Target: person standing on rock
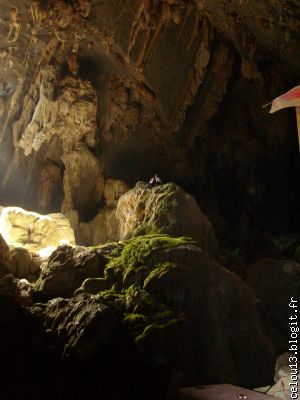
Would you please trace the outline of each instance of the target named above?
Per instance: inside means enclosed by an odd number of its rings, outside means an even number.
[[[162,184],[162,180],[161,179],[157,174],[156,172],[155,176],[150,179],[149,184],[152,186],[156,186]]]

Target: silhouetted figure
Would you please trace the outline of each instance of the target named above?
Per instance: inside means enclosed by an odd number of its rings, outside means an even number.
[[[149,184],[152,186],[154,186],[162,184],[162,181],[156,173],[155,176],[150,179]]]

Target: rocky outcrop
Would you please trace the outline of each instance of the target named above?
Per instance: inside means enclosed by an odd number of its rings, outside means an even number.
[[[184,384],[194,384],[224,381],[249,387],[257,387],[271,381],[273,377],[274,356],[271,343],[263,333],[263,326],[257,311],[257,301],[252,290],[236,275],[223,268],[192,239],[155,234],[135,238],[94,248],[73,248],[69,246],[60,246],[42,267],[41,275],[34,287],[34,300],[43,301],[30,307],[30,311],[44,326],[60,363],[71,362],[75,369],[81,365],[96,365],[108,355],[132,354],[126,359],[128,370],[138,363],[140,369],[150,364],[152,369],[159,372],[158,380],[162,384],[164,374],[173,369],[179,370]],[[31,301],[30,285],[23,284],[23,300]],[[108,376],[115,370],[115,363],[106,363]],[[215,353],[222,354],[222,359],[210,356]],[[98,379],[102,383],[102,374]],[[53,383],[57,385],[56,377]]]
[[[29,212],[17,207],[5,207],[1,214],[0,221],[0,228],[2,233],[8,244],[17,247],[23,247],[32,252],[36,252],[43,256],[49,255],[57,246],[66,243],[74,245],[75,243],[74,233],[70,226],[68,219],[61,214],[57,213],[58,214],[41,215],[34,212]]]
[[[187,236],[193,238],[204,251],[216,252],[217,244],[212,225],[208,219],[201,211],[194,198],[176,185],[171,183],[154,186],[140,182],[135,187],[120,198],[117,208],[117,218],[120,224],[120,238],[122,239],[149,233],[159,232],[168,234],[172,236]]]
[[[187,379],[206,381],[224,381],[248,385],[254,382],[263,382],[272,378],[273,368],[273,360],[272,347],[262,332],[262,326],[256,307],[256,300],[251,289],[237,276],[224,269],[210,256],[199,248],[191,239],[177,238],[161,235],[150,235],[137,237],[113,246],[103,277],[86,279],[77,293],[100,294],[106,303],[122,312],[124,327],[142,353],[153,362],[159,365],[175,365],[185,372]],[[210,358],[213,351],[222,354],[222,361],[217,358]]]
[[[129,191],[129,188],[125,181],[109,179],[105,182],[104,192],[103,193],[105,200],[105,205],[109,207],[116,207],[118,202],[118,201],[123,194]]]
[[[74,248],[69,246],[59,246],[52,254],[49,258],[48,262],[42,267],[42,271],[39,278],[34,287],[35,297],[41,299],[41,300],[58,297],[67,297],[72,296],[74,292],[81,284],[85,279],[95,277],[102,276],[105,264],[105,259],[100,252],[78,247]]]

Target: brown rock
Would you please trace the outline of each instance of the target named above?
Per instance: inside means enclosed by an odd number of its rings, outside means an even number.
[[[152,187],[145,183],[139,182],[136,187],[123,195],[118,202],[117,211],[116,215],[120,225],[120,239],[128,238],[134,236],[155,232],[166,233],[172,236],[187,236],[195,239],[201,248],[215,253],[217,249],[217,244],[212,225],[206,216],[204,215],[193,197],[176,185],[171,183]]]
[[[43,300],[46,299],[58,297],[67,297],[72,295],[85,279],[95,277],[99,277],[102,275],[105,264],[105,259],[95,251],[85,248],[65,246],[57,247],[57,250],[53,252],[48,261],[47,264],[43,265],[42,271],[40,276],[34,287],[35,294],[35,298]]]

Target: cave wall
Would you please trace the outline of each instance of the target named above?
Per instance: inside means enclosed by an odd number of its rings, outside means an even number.
[[[107,179],[122,179],[131,185],[158,172],[164,181],[173,180],[191,192],[216,226],[220,236],[232,235],[228,229],[242,224],[276,232],[295,231],[299,225],[296,214],[299,197],[299,161],[295,117],[292,110],[285,110],[271,117],[261,106],[282,92],[299,83],[300,62],[299,43],[299,24],[300,6],[297,1],[213,0],[181,1],[155,0],[73,1],[53,0],[36,2],[15,0],[13,5],[2,0],[3,14],[0,24],[0,65],[1,79],[0,158],[1,204],[15,204],[27,208],[46,212],[59,210],[64,203],[64,212],[75,207],[83,219],[89,219],[101,205],[104,184]],[[76,136],[74,127],[66,117],[45,133],[39,147],[25,155],[24,137],[30,125],[38,119],[42,95],[41,88],[46,83],[52,85],[53,95],[43,107],[47,119],[52,108],[58,107],[55,114],[61,111],[62,83],[66,81],[77,88],[76,97],[80,99],[81,81],[95,92],[95,124],[90,142],[83,133],[85,122],[81,126],[81,136]],[[85,99],[73,102],[72,93],[66,102],[71,111],[77,103],[79,115]],[[45,80],[45,71],[50,66],[55,71],[51,79]],[[87,161],[74,174],[74,168],[83,158]],[[84,182],[88,182],[88,196],[82,196]],[[65,136],[70,138],[71,147],[64,150]]]

